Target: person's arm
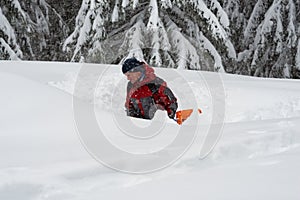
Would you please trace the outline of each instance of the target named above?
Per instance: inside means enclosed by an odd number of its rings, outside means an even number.
[[[138,116],[138,112],[135,110],[133,105],[131,101],[130,100],[128,108],[126,108],[127,117],[128,116],[133,117],[137,117]]]
[[[167,111],[169,118],[173,119],[175,118],[177,107],[178,109],[177,99],[174,95],[172,91],[167,87],[166,87],[164,91],[164,95],[165,94],[167,98],[166,99],[165,108]]]
[[[141,116],[139,107],[135,100],[131,96],[131,88],[134,86],[129,82],[127,86],[127,93],[125,105],[126,112],[127,116],[140,118]]]
[[[167,84],[162,84],[160,87],[158,92],[160,100],[159,99],[160,105],[162,105],[165,110],[167,111],[169,118],[173,119],[175,118],[177,107],[178,109],[177,99],[173,93],[166,85]]]
[[[134,115],[133,110],[134,112],[132,103],[130,99],[130,94],[129,94],[132,87],[132,83],[131,85],[130,81],[127,85],[127,93],[126,97],[125,108],[127,116],[132,116]]]

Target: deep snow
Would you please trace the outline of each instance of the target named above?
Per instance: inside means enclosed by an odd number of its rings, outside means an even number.
[[[225,122],[221,136],[212,152],[201,159],[199,155],[213,117],[213,104],[212,95],[207,88],[214,87],[214,77],[221,75],[209,72],[179,71],[180,76],[170,69],[156,69],[157,74],[167,80],[169,85],[174,90],[183,106],[183,98],[192,97],[184,92],[187,83],[194,93],[198,105],[205,112],[199,117],[197,137],[183,157],[165,169],[150,173],[136,175],[119,172],[105,167],[90,155],[82,143],[76,129],[72,96],[77,75],[82,64],[68,63],[0,61],[0,90],[2,94],[0,100],[1,111],[0,116],[0,199],[51,199],[171,199],[273,199],[283,199],[296,200],[300,199],[299,187],[300,183],[300,138],[299,134],[300,120],[300,84],[299,80],[267,79],[222,74],[221,78],[224,84]],[[120,135],[111,115],[115,113],[123,115],[126,81],[118,66],[90,65],[104,70],[94,95],[95,111],[98,120],[110,141],[132,152],[153,151],[163,148],[174,138],[178,127],[160,111],[154,121],[165,119],[163,134],[137,143],[126,135]],[[91,74],[83,78],[81,89],[89,94],[91,89],[89,79],[96,78]],[[91,100],[88,95],[78,93],[76,97],[84,106],[91,105]],[[126,118],[138,126],[147,127],[148,122]],[[197,126],[192,119],[187,122],[187,126]],[[203,80],[203,75],[212,78]],[[115,97],[112,103],[111,96]]]

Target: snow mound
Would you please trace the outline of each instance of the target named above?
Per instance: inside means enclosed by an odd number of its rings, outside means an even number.
[[[225,74],[221,75],[225,93],[224,93],[226,116],[222,135],[209,155],[200,160],[199,153],[206,137],[204,130],[208,128],[213,111],[211,90],[217,74],[209,74],[212,79],[201,79],[206,73],[199,75],[200,72],[180,71],[181,77],[177,75],[167,76],[173,71],[157,69],[157,73],[166,80],[180,98],[196,98],[204,112],[200,117],[197,137],[184,156],[166,169],[149,174],[136,175],[120,173],[105,167],[95,160],[84,148],[77,134],[74,119],[72,100],[80,65],[71,63],[23,62],[8,62],[0,61],[0,90],[2,94],[0,101],[1,110],[0,115],[0,199],[37,199],[46,200],[63,199],[67,200],[92,199],[207,199],[256,199],[260,200],[271,199],[280,199],[299,200],[300,141],[299,130],[300,118],[299,109],[299,81],[293,80],[259,79]],[[92,75],[84,77],[78,86],[90,93],[94,94],[93,99],[80,93],[77,98],[87,107],[91,104],[99,104],[95,113],[103,117],[107,129],[106,134],[115,142],[132,151],[140,152],[141,147],[152,147],[145,141],[138,145],[135,140],[126,138],[126,135],[119,136],[114,134],[115,124],[110,119],[111,111],[105,111],[102,107],[110,106],[116,112],[123,107],[124,96],[117,97],[114,104],[110,99],[118,94],[125,95],[126,81],[117,66],[110,66],[110,70],[99,77]],[[164,124],[168,132],[156,138],[155,142],[164,145],[175,138],[177,126],[174,122]],[[97,80],[97,91],[90,84],[90,79]],[[186,82],[192,90],[192,95],[185,92]],[[120,107],[116,108],[110,105],[115,105],[120,101]],[[130,118],[125,118],[124,123],[129,123]],[[107,65],[95,65],[107,69]]]

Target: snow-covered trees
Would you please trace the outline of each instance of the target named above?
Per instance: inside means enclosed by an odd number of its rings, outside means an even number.
[[[60,55],[57,53],[61,51],[60,43],[65,39],[66,32],[66,28],[62,19],[58,13],[44,0],[34,0],[30,1],[26,0],[1,0],[0,9],[0,59],[7,59],[16,60],[20,59],[33,60],[58,60]]]
[[[64,44],[63,49],[66,51],[72,51],[72,56],[71,61],[78,61],[85,58],[89,56],[100,56],[100,61],[104,62],[103,53],[104,50],[100,42],[105,38],[106,34],[106,30],[104,24],[108,20],[108,16],[110,4],[108,0],[96,1],[98,0],[83,0],[81,7],[76,18],[76,24],[74,32],[67,38]]]
[[[134,56],[145,61],[154,66],[186,69],[207,70],[251,75],[255,76],[272,77],[300,78],[300,1],[296,0],[100,0],[66,0],[62,1],[50,0],[0,0],[0,59],[62,60],[101,63],[119,63],[127,57]]]
[[[112,3],[105,1],[84,0],[76,20],[76,26],[75,30],[66,41],[64,46],[66,51],[72,51],[72,61],[79,61],[80,57],[84,57],[86,61],[102,61],[118,63],[123,59],[127,57],[135,56],[146,61],[155,66],[205,70],[226,71],[221,58],[234,60],[236,56],[234,47],[229,38],[228,32],[229,21],[227,15],[220,5],[217,0],[209,1],[209,8],[203,0],[151,0],[147,1],[137,0],[113,0]],[[97,29],[93,24],[98,23]],[[99,17],[98,21],[95,17]]]
[[[71,52],[73,61],[78,61],[83,58],[88,62],[97,62],[118,63],[127,57],[135,56],[146,61],[155,66],[218,71],[269,77],[294,77],[299,68],[299,19],[299,2],[295,0],[191,0],[118,0],[95,2],[91,0],[84,0],[78,15],[75,30],[65,42],[65,50]],[[100,16],[99,20],[89,14],[91,13]],[[97,29],[92,25],[96,23],[100,24]]]
[[[296,76],[297,66],[297,46],[300,34],[299,24],[300,14],[299,1],[293,0],[251,0],[246,7],[234,9],[232,10],[240,10],[242,14],[235,12],[232,15],[232,20],[242,24],[242,26],[237,37],[240,37],[239,44],[236,44],[239,53],[238,55],[237,64],[234,72],[243,73],[256,76],[273,77],[287,77],[287,78]],[[233,0],[229,0],[224,2],[232,5],[228,7],[233,7]],[[231,28],[232,33],[234,36],[234,24]]]
[[[12,27],[7,19],[4,15],[1,8],[0,9],[0,31],[1,29],[0,36],[0,59],[4,59],[19,60],[20,57],[22,57],[22,52],[20,49],[19,45],[17,44],[16,35],[13,28]]]

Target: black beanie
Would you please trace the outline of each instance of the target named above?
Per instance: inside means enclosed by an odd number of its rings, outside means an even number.
[[[134,57],[130,58],[129,58],[125,60],[122,66],[122,70],[123,74],[124,74],[129,71],[133,69],[134,68],[138,67],[144,64],[144,62],[139,61]]]

